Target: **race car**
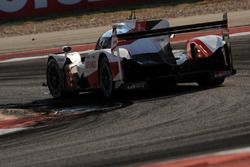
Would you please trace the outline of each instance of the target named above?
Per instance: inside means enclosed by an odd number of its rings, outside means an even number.
[[[167,19],[158,20],[142,21],[133,18],[127,20],[122,23],[115,24],[110,30],[102,34],[98,40],[95,49],[81,52],[72,52],[71,47],[67,46],[63,47],[63,52],[49,55],[47,66],[47,84],[51,95],[55,98],[67,97],[86,91],[100,91],[105,98],[110,98],[116,89],[128,89],[140,87],[158,88],[163,89],[167,88],[178,83],[189,82],[197,82],[201,87],[217,86],[222,85],[226,77],[236,74],[236,71],[233,67],[233,65],[228,26],[227,14],[223,14],[223,20],[211,22],[174,27],[170,27]],[[206,30],[219,29],[223,32],[221,36],[213,35],[202,36],[190,39],[186,43],[186,50],[172,50],[170,38],[177,34]]]

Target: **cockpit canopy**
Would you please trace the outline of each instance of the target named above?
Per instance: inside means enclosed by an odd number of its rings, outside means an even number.
[[[145,31],[157,29],[165,28],[169,27],[169,22],[165,19],[161,20],[143,21],[138,21],[134,19],[135,20],[126,20],[125,22],[117,24],[117,34],[122,34],[136,32],[141,31]],[[112,32],[112,28],[101,35],[97,42],[96,47],[97,50],[111,48],[111,42]],[[167,38],[169,38],[168,35]],[[155,38],[157,38],[156,36]]]

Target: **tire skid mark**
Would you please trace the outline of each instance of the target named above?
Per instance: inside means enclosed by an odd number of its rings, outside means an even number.
[[[25,130],[28,128],[34,128],[44,126],[48,126],[56,124],[65,123],[79,118],[87,115],[88,114],[96,113],[105,112],[117,109],[123,107],[123,103],[112,103],[114,104],[109,104],[101,106],[80,106],[68,107],[52,110],[46,110],[34,108],[34,113],[38,113],[37,115],[31,116],[27,116],[22,118],[18,118],[9,120],[4,120],[0,121],[0,135],[3,134],[8,134],[7,128],[8,130],[9,128],[9,133],[12,133],[16,128],[15,132],[19,130]],[[8,105],[8,107],[12,107],[12,109],[19,109],[17,108],[21,106],[24,108],[32,108],[28,110],[31,111],[34,106],[39,107],[43,107],[44,105],[42,102],[41,104],[37,104],[17,105]],[[6,106],[0,106],[1,107],[3,111]],[[40,114],[38,112],[42,113],[41,112],[41,110],[44,113]]]

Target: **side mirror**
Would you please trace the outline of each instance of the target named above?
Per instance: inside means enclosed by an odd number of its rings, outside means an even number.
[[[171,34],[170,37],[170,39],[173,39],[175,36],[175,34]]]
[[[64,53],[69,53],[72,49],[72,48],[68,46],[64,46],[62,49]]]

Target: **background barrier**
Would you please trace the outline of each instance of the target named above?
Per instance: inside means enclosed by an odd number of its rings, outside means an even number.
[[[116,7],[124,5],[133,4],[141,2],[145,2],[149,0],[1,0],[0,3],[0,19],[2,20],[15,19],[27,17],[40,16],[52,14],[57,14],[68,11],[72,11],[79,10],[84,11],[84,10],[88,11],[92,10],[103,9],[112,7]]]

